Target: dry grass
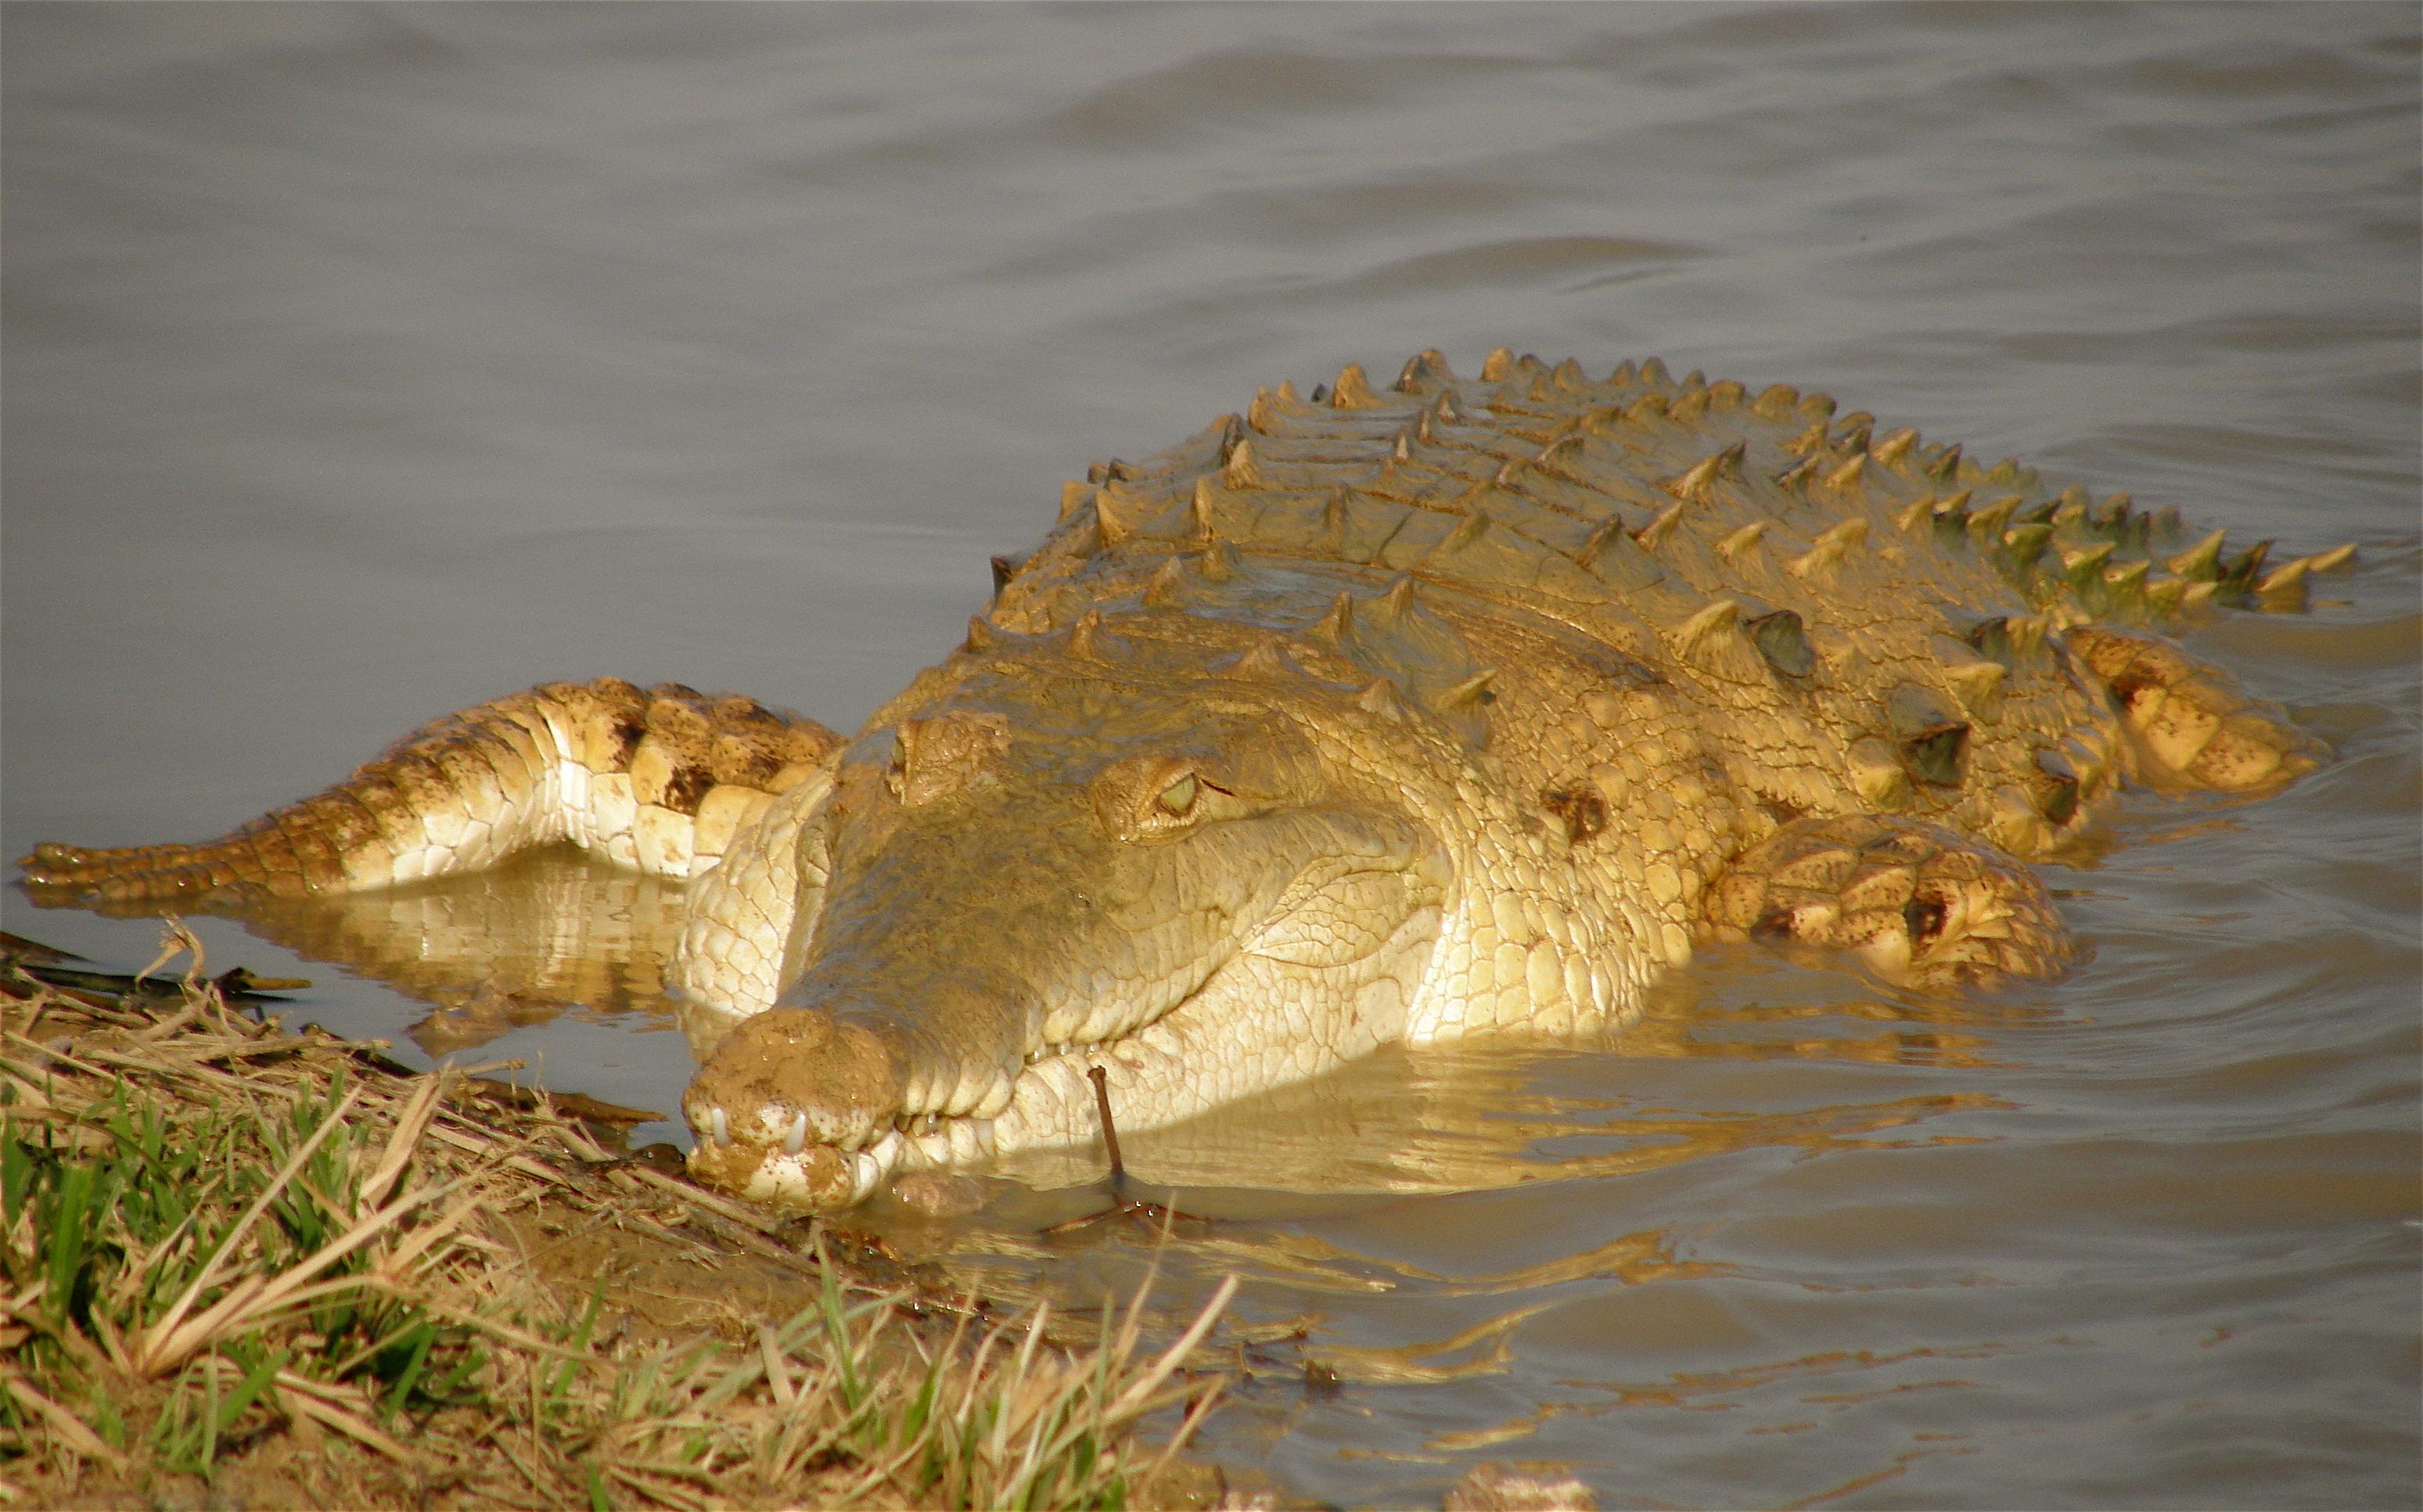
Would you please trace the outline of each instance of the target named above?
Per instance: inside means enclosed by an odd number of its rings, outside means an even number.
[[[1233,1289],[1233,1282],[1165,1348],[1146,1347],[1144,1299],[1101,1315],[1081,1339],[1045,1310],[1005,1323],[963,1297],[842,1268],[812,1225],[781,1223],[608,1150],[547,1102],[490,1096],[463,1077],[410,1076],[369,1048],[234,1013],[198,968],[157,1012],[130,999],[57,990],[0,967],[0,1502],[23,1504],[1097,1506],[1182,1501],[1205,1477],[1171,1458],[1219,1394],[1220,1379],[1184,1369]],[[1140,1419],[1184,1406],[1169,1444],[1153,1450],[1135,1436]]]

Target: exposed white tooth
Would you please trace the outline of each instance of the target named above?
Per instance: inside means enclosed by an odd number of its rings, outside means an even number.
[[[731,1143],[727,1115],[724,1109],[720,1104],[711,1106],[709,1112],[709,1131],[714,1142],[719,1145]]]
[[[800,1154],[803,1149],[808,1129],[808,1118],[804,1111],[796,1116],[786,1131],[784,1142],[786,1152],[795,1155]]]
[[[860,1152],[852,1155],[854,1197],[863,1198],[871,1193],[882,1175],[882,1165],[871,1153]]]

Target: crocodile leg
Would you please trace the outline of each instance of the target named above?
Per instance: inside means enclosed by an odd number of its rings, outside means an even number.
[[[654,875],[686,878],[714,866],[739,827],[814,773],[839,739],[819,724],[734,696],[706,696],[672,683],[645,690],[618,679],[549,685],[469,708],[423,727],[331,789],[253,821],[214,842],[98,850],[45,843],[21,860],[29,892],[40,904],[129,907],[366,890],[483,869],[523,848],[560,841]]]
[[[1797,820],[1740,856],[1708,887],[1702,906],[1706,937],[1721,941],[1761,940],[1854,950],[1886,976],[1922,987],[1988,986],[2011,977],[2044,977],[2059,973],[2072,955],[2067,929],[2040,882],[2016,859],[1941,827],[1899,817],[1859,814]]]
[[[2249,792],[2273,788],[2315,768],[2328,754],[2321,743],[2291,723],[2277,706],[2246,694],[2225,669],[2199,661],[2165,639],[2096,625],[2080,625],[2065,633],[2067,646],[2112,692],[2149,777],[2161,783],[2226,792]]]

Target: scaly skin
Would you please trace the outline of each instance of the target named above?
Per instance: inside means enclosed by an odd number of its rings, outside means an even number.
[[[2141,629],[2217,600],[2287,606],[2345,550],[2264,571],[2264,546],[2225,559],[2216,536],[2156,562],[2178,521],[2047,489],[2015,462],[1988,467],[1779,386],[1761,394],[1627,363],[1604,383],[1499,351],[1468,384],[1426,352],[1382,395],[1353,367],[1304,400],[1286,385],[1149,463],[1103,465],[1064,492],[1059,524],[1031,557],[996,563],[997,597],[957,653],[921,675],[847,745],[811,723],[680,688],[556,685],[465,712],[326,794],[207,845],[99,853],[44,845],[23,864],[47,902],[364,888],[485,864],[517,845],[564,839],[652,872],[696,878],[673,976],[717,1047],[685,1096],[700,1177],[759,1199],[811,1209],[855,1202],[893,1173],[1096,1137],[1088,1066],[1106,1068],[1116,1120],[1144,1128],[1329,1069],[1381,1044],[1520,1026],[1552,1032],[1627,1018],[1649,981],[1707,941],[1752,937],[1854,952],[1874,970],[1927,988],[2053,973],[2069,956],[2066,928],[2023,859],[2058,851],[2125,780],[2254,793],[2313,766],[2321,748],[2205,664]]]

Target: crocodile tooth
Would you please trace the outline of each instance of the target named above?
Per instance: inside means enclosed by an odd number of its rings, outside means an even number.
[[[808,1130],[809,1121],[806,1112],[798,1113],[784,1132],[783,1143],[786,1153],[797,1155],[803,1149]]]
[[[709,1108],[709,1133],[714,1142],[720,1145],[731,1143],[728,1115],[721,1103]]]

